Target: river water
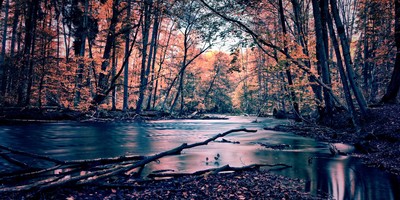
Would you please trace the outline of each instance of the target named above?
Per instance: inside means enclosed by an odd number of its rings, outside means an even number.
[[[263,164],[272,164],[283,163],[294,167],[280,170],[272,168],[272,173],[305,180],[307,190],[314,194],[322,192],[327,193],[335,199],[400,199],[400,177],[388,174],[377,169],[364,166],[359,159],[349,156],[331,156],[327,143],[318,142],[313,139],[301,137],[290,133],[263,130],[264,127],[272,127],[289,121],[266,118],[257,118],[257,123],[252,123],[256,117],[233,116],[226,120],[165,120],[136,123],[119,122],[99,123],[83,123],[71,122],[36,124],[0,126],[0,144],[21,150],[45,155],[59,159],[66,160],[88,159],[106,157],[114,157],[127,154],[142,155],[150,155],[176,147],[184,143],[193,143],[205,140],[219,133],[238,128],[257,129],[256,133],[237,132],[226,136],[226,140],[238,142],[241,144],[213,142],[207,145],[186,150],[180,155],[163,158],[158,162],[149,164],[144,172],[149,173],[156,170],[173,170],[177,172],[191,172],[221,166],[228,164],[237,167],[256,163]],[[6,172],[16,168],[0,159],[0,172]],[[344,144],[335,144],[342,151],[352,151],[352,147]],[[260,143],[272,146],[285,144],[282,149],[264,148]]]

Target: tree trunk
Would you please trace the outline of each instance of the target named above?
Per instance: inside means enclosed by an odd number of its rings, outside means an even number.
[[[112,66],[111,73],[112,77],[115,77],[116,74],[117,62],[118,59],[116,55],[116,42],[114,39],[113,45],[112,62]],[[116,88],[115,85],[112,89],[112,96],[111,94],[112,100],[112,110],[115,111],[116,109]]]
[[[79,54],[78,55],[80,59],[76,72],[75,82],[75,86],[74,107],[78,108],[79,105],[81,100],[81,92],[83,75],[84,65],[84,60],[86,44],[87,35],[88,17],[88,0],[85,0],[85,5],[84,9],[82,27],[84,31],[81,34],[80,38],[78,39],[79,41],[80,42],[75,44],[80,44],[78,53],[75,49],[75,52]],[[78,48],[76,45],[75,48]]]
[[[147,81],[145,82],[150,82],[148,81],[149,71],[151,74],[150,84],[148,86],[148,96],[146,109],[149,110],[151,106],[152,93],[154,82],[154,71],[156,58],[158,45],[158,31],[160,23],[159,20],[159,8],[157,7],[154,16],[153,28],[152,33],[152,37],[150,45],[150,49],[148,61],[147,65],[147,74],[146,72]],[[157,1],[157,6],[159,6],[160,4],[160,0]]]
[[[291,0],[294,14],[295,18],[296,32],[300,45],[302,46],[304,55],[309,56],[308,44],[306,40],[304,28],[303,21],[301,20],[303,15],[304,15],[301,11],[300,6],[298,0]],[[311,84],[311,87],[315,95],[317,105],[318,105],[323,101],[322,96],[322,90],[320,85],[315,84],[316,80],[312,77],[308,78]],[[311,68],[311,62],[309,58],[308,58],[304,60],[305,65],[307,68]]]
[[[24,64],[20,72],[20,78],[21,82],[18,87],[18,105],[25,106],[29,104],[30,97],[30,89],[32,82],[33,64],[31,61],[33,52],[34,44],[34,38],[36,26],[37,14],[38,9],[39,5],[39,0],[35,0],[31,2],[26,2],[28,9],[25,18],[25,26],[24,49],[24,55],[25,57]]]
[[[119,0],[113,0],[113,4],[111,21],[108,30],[109,31],[106,38],[106,43],[104,49],[103,56],[103,60],[101,66],[101,72],[99,73],[98,80],[97,89],[95,97],[93,99],[93,104],[97,105],[101,103],[105,99],[107,95],[106,92],[109,88],[109,78],[110,77],[105,74],[109,65],[109,60],[111,56],[111,53],[113,45],[115,41],[115,32],[118,21],[118,16],[120,12],[118,10]]]
[[[163,55],[164,56],[160,57],[159,68],[157,73],[155,86],[154,90],[153,105],[152,107],[154,108],[156,103],[157,98],[157,94],[159,82],[160,74],[162,67],[166,57],[168,48],[170,41],[174,24],[172,24],[170,30],[168,37],[167,42],[164,48]],[[164,108],[165,100],[162,106],[162,110]]]
[[[144,94],[147,88],[146,69],[147,51],[148,44],[149,34],[151,19],[151,14],[152,0],[144,0],[143,4],[143,8],[144,22],[142,29],[142,58],[141,69],[140,78],[139,97],[136,106],[136,113],[140,113],[144,99]]]
[[[1,93],[0,100],[0,105],[3,105],[4,103],[6,90],[6,86],[7,82],[6,83],[7,75],[7,70],[5,62],[5,53],[6,49],[7,33],[8,25],[9,5],[9,0],[6,0],[5,10],[3,31],[2,44],[0,58],[0,70],[1,86],[0,91],[1,89],[0,95]],[[2,5],[2,1],[1,3],[0,5]]]
[[[388,86],[386,92],[381,101],[381,102],[386,103],[397,103],[397,96],[399,91],[400,85],[400,0],[395,0],[395,41],[397,50],[396,55],[395,65],[394,68],[389,85]]]
[[[348,111],[352,120],[353,124],[356,128],[357,130],[359,129],[359,125],[358,118],[352,98],[350,88],[348,84],[348,80],[345,71],[339,45],[333,25],[333,21],[329,12],[325,13],[329,30],[329,31],[331,38],[332,44],[334,48],[337,60],[338,69],[340,74],[340,78],[342,83],[346,102],[348,107]],[[328,7],[327,3],[325,6]]]
[[[128,89],[129,79],[129,53],[130,33],[130,27],[128,27],[127,31],[125,34],[125,53],[124,58],[126,61],[126,63],[124,67],[124,83],[123,90],[124,88],[123,95],[123,111],[127,111],[129,108],[129,93]],[[130,26],[127,24],[130,24],[131,12],[131,0],[128,0],[126,21],[127,25],[125,26]]]
[[[367,104],[363,95],[359,87],[356,82],[355,72],[354,71],[351,60],[350,49],[347,37],[346,36],[344,27],[340,18],[336,0],[330,0],[330,1],[332,12],[338,33],[339,36],[341,41],[342,50],[346,67],[347,73],[351,87],[353,91],[359,106],[362,113],[363,117],[366,117],[368,114],[368,109]]]
[[[312,0],[313,13],[315,21],[316,43],[316,47],[318,64],[321,66],[323,83],[327,85],[329,85],[329,80],[330,74],[328,66],[326,51],[322,28],[321,14],[318,0]],[[332,112],[332,108],[331,99],[329,91],[325,88],[323,90],[324,96],[325,108],[328,115],[329,116],[331,116]]]
[[[166,93],[165,96],[164,100],[161,107],[161,110],[164,111],[165,105],[167,101],[170,94],[171,90],[179,76],[179,75],[178,73],[172,81],[169,87],[168,88]]]
[[[297,101],[296,94],[293,87],[293,82],[291,73],[288,62],[285,62],[286,67],[286,73],[288,81],[289,86],[289,90],[291,101],[293,107],[293,111],[295,115],[295,120],[297,121],[301,121],[300,113],[299,109],[299,105]],[[282,0],[279,0],[279,8],[280,18],[282,29],[282,31],[286,38],[287,34],[286,25],[284,11]],[[284,40],[284,50],[287,55],[289,52],[286,42],[286,40]]]
[[[219,74],[221,66],[220,68],[220,64],[216,64],[218,65],[214,67],[216,67],[216,71],[214,76],[210,83],[209,87],[206,92],[203,100],[203,104],[206,104],[206,101],[214,85],[215,81]],[[261,92],[261,87],[260,90]]]

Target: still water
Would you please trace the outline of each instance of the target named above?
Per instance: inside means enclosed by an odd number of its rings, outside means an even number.
[[[0,126],[0,144],[25,151],[41,154],[64,160],[88,159],[104,157],[113,157],[127,154],[142,155],[150,155],[176,147],[184,143],[193,143],[202,141],[227,130],[239,128],[257,129],[257,133],[233,133],[225,137],[226,140],[240,142],[240,144],[212,142],[208,145],[186,150],[180,155],[163,158],[159,162],[149,164],[145,170],[146,174],[155,170],[172,170],[182,172],[192,172],[208,168],[216,167],[228,164],[237,167],[256,163],[265,164],[272,164],[283,163],[294,167],[281,170],[272,170],[272,172],[294,178],[305,179],[307,190],[314,194],[321,192],[327,193],[335,199],[400,199],[400,177],[387,174],[377,169],[365,167],[356,157],[344,156],[331,157],[327,143],[318,142],[312,139],[298,136],[289,133],[263,130],[263,127],[271,127],[288,121],[265,118],[257,118],[258,123],[252,123],[256,117],[233,116],[226,120],[170,120],[152,121],[137,123],[80,123],[72,122]],[[0,173],[15,169],[0,158]],[[273,145],[285,144],[285,149],[273,149],[260,146],[258,143]],[[350,146],[337,144],[338,148],[342,151],[353,151]]]

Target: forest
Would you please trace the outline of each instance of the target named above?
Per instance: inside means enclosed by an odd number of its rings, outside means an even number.
[[[16,119],[38,120],[47,112],[47,119],[58,120],[57,114],[68,112],[68,119],[74,118],[80,120],[102,115],[135,117],[149,115],[164,116],[168,119],[188,118],[205,113],[248,116],[262,117],[271,116],[292,120],[290,126],[264,127],[263,130],[286,131],[328,142],[332,155],[346,155],[331,144],[336,142],[352,144],[360,153],[367,163],[396,175],[400,174],[400,135],[400,106],[398,102],[400,82],[400,0],[118,0],[0,0],[0,124]],[[94,169],[98,174],[84,174],[66,181],[57,176],[48,187],[54,188],[71,182],[86,184],[99,177],[112,179],[116,175],[138,168],[140,172],[146,165],[163,157],[178,154],[184,149],[205,145],[232,132],[252,132],[257,131],[241,127],[190,145],[185,143],[174,149],[147,157],[126,156],[89,160],[65,161],[21,151],[0,144],[0,157],[24,167],[29,165],[7,158],[7,154],[20,154],[54,163],[54,167],[25,173],[20,176],[29,177],[56,169]],[[256,164],[239,168],[229,167],[216,169],[217,173],[224,170],[243,171],[264,166],[289,166],[282,164]],[[0,187],[0,192],[20,191],[18,187]],[[307,195],[289,193],[290,198],[308,199]],[[286,144],[273,145],[261,144],[268,148],[287,148]],[[42,186],[33,184],[22,185],[30,190]],[[18,174],[0,179],[0,183],[9,178],[13,180]],[[285,198],[284,194],[275,191],[280,199]],[[224,143],[239,143],[222,139]],[[220,158],[219,153],[214,158],[217,163]],[[257,179],[272,179],[267,175]],[[253,172],[242,176],[254,176]],[[144,188],[152,188],[145,182]],[[181,198],[188,198],[185,192]],[[313,156],[307,163],[312,164]]]
[[[42,108],[54,106],[83,111],[99,109],[120,110],[134,110],[137,114],[144,110],[158,110],[179,114],[195,112],[268,114],[275,110],[293,112],[297,119],[314,114],[328,116],[339,109],[347,110],[356,125],[358,120],[357,111],[363,117],[367,116],[369,104],[395,102],[399,86],[399,65],[395,59],[400,37],[396,37],[397,24],[394,5],[391,1],[366,0],[296,1],[242,1],[238,0],[211,2],[200,0],[187,1],[146,0],[140,1],[108,0],[93,1],[89,0],[2,0],[0,73],[1,79],[1,107],[35,107]]]

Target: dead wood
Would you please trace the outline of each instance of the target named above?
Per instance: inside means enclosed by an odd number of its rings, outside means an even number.
[[[64,162],[50,157],[36,154],[27,152],[14,149],[1,145],[0,144],[0,149],[3,149],[8,151],[12,153],[26,156],[39,159],[49,161],[58,164],[64,164]]]
[[[162,157],[180,154],[182,150],[204,145],[206,145],[210,142],[214,141],[218,138],[223,137],[231,133],[238,132],[255,132],[258,130],[238,129],[234,129],[223,133],[218,134],[204,141],[192,144],[187,144],[185,143],[173,149],[156,154],[152,156],[145,157],[135,156],[123,156],[115,158],[111,158],[88,160],[66,161],[62,161],[48,157],[12,149],[7,147],[1,146],[0,147],[1,148],[13,153],[41,159],[53,162],[60,165],[51,168],[34,172],[24,174],[21,176],[26,177],[35,176],[47,172],[68,167],[73,169],[66,172],[60,172],[60,174],[53,175],[42,180],[27,184],[17,185],[10,185],[8,184],[0,188],[0,192],[19,192],[31,190],[39,191],[60,186],[77,184],[77,185],[94,183],[100,180],[113,176],[126,174],[136,168],[142,168],[147,164],[151,162],[156,161]],[[86,174],[78,175],[73,176],[72,172],[74,172],[85,167]],[[103,167],[106,169],[95,169],[104,164],[109,164],[112,163],[116,163],[108,167]],[[140,159],[139,161],[132,163],[125,163],[126,160],[130,161]],[[29,180],[25,181],[29,183]]]
[[[127,161],[132,161],[141,160],[145,158],[145,156],[133,155],[123,155],[125,156],[121,156],[110,158],[99,158],[95,159],[79,160],[64,161],[65,164],[84,164],[88,165],[91,164],[95,165],[104,164],[109,164],[122,162]]]
[[[27,164],[25,163],[13,158],[7,155],[9,154],[2,152],[0,152],[0,157],[1,157],[5,160],[12,164],[16,165],[22,168],[28,169],[32,168]]]
[[[262,167],[274,167],[281,166],[287,168],[291,167],[291,166],[284,164],[251,164],[253,165],[249,165],[240,167],[232,167],[228,165],[223,166],[218,168],[214,168],[202,170],[191,173],[153,173],[148,175],[149,178],[160,178],[169,177],[174,178],[186,176],[197,176],[205,174],[217,174],[221,172],[239,172],[249,170],[258,169]]]

